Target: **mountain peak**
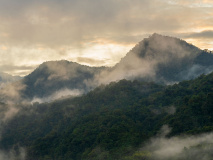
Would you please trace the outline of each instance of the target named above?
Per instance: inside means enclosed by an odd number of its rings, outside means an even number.
[[[158,36],[163,37],[167,37],[162,35],[161,34],[155,33],[154,33],[149,37],[160,37]]]
[[[136,79],[159,82],[166,84],[170,84],[195,78],[201,74],[206,74],[213,71],[213,55],[203,51],[196,47],[178,38],[161,35],[157,33],[155,33],[140,42],[130,51],[127,54],[121,61],[112,68],[100,67],[91,67],[72,62],[66,60],[52,61],[48,61],[43,63],[36,69],[22,80],[23,85],[27,86],[23,92],[24,97],[33,99],[34,97],[38,98],[50,97],[61,91],[72,93],[77,90],[80,92],[85,93],[101,84],[105,84],[123,79]]]
[[[150,36],[151,37],[145,38],[134,47],[128,54],[136,54],[141,57],[149,56],[153,56],[160,55],[161,57],[164,56],[172,56],[177,57],[175,56],[182,57],[186,55],[196,56],[194,55],[201,51],[199,48],[198,48],[190,44],[185,41],[178,38],[167,36],[161,35],[157,33],[155,33]]]
[[[145,38],[140,42],[131,50],[127,54],[114,68],[114,72],[118,72],[117,74],[113,73],[114,75],[118,75],[123,78],[131,79],[138,78],[146,79],[166,83],[172,83],[188,79],[194,78],[203,73],[207,73],[212,70],[213,58],[210,54],[202,54],[202,50],[190,44],[185,41],[178,38],[167,36],[162,35],[155,33],[147,38]],[[208,58],[208,64],[205,63]],[[207,68],[204,72],[204,68]]]
[[[198,49],[197,47],[193,45],[186,42],[186,41],[179,38],[165,35],[162,35],[157,33],[153,33],[153,34],[148,37],[149,38],[145,38],[140,42],[139,43],[139,44],[145,41],[151,41],[156,43],[156,41],[158,45],[161,41],[167,42],[169,44],[167,45],[172,45],[172,43],[178,43],[182,45],[185,45],[192,46]]]
[[[55,61],[49,61],[43,62],[40,66],[39,64],[39,68],[42,67],[40,68],[45,67],[51,65],[65,65],[72,64],[76,64],[78,63],[68,61],[66,60],[59,60]]]

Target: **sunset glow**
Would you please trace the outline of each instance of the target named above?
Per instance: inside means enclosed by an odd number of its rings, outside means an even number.
[[[15,75],[19,75],[23,76],[28,74],[40,64],[46,61],[64,59],[91,66],[114,66],[135,45],[140,41],[154,33],[177,37],[195,45],[200,48],[213,50],[213,2],[209,0],[127,0],[101,0],[78,0],[80,1],[68,0],[59,1],[51,0],[44,1],[38,0],[21,1],[9,0],[0,0],[0,71]]]

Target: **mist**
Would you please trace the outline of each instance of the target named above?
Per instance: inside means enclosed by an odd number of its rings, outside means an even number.
[[[207,74],[213,70],[213,66],[203,66],[194,62],[196,58],[202,51],[198,48],[194,46],[189,44],[184,41],[177,38],[170,37],[154,34],[140,42],[131,50],[127,53],[125,57],[120,60],[120,62],[113,67],[107,70],[102,71],[101,73],[96,75],[94,79],[94,84],[107,84],[113,81],[117,81],[123,79],[131,80],[134,79],[143,79],[141,80],[160,82],[166,84],[173,84],[183,80],[187,80],[192,79],[202,74]]]
[[[194,59],[200,54],[201,50],[194,46],[188,44],[184,41],[177,38],[170,37],[157,34],[154,34],[140,42],[121,59],[120,62],[113,67],[109,68],[105,67],[90,67],[63,60],[59,61],[46,62],[42,64],[22,81],[17,82],[10,85],[5,86],[1,88],[1,102],[8,104],[13,104],[26,102],[31,103],[37,102],[42,103],[48,102],[68,96],[77,96],[87,92],[102,84],[108,84],[113,81],[118,81],[122,79],[132,80],[137,79],[148,81],[160,82],[166,84],[171,84],[179,82],[179,81],[191,79],[196,77],[203,73],[206,74],[213,70],[213,65],[208,66],[204,66],[194,63]],[[16,107],[9,108],[8,117],[13,113],[17,112]],[[23,94],[26,90],[30,94],[30,98],[24,98]],[[170,108],[169,114],[175,112],[174,108]]]
[[[71,90],[67,88],[63,89],[57,91],[51,95],[46,97],[41,98],[37,97],[34,97],[31,102],[32,103],[39,102],[37,103],[42,103],[49,102],[63,98],[71,97],[75,97],[83,94],[84,92],[84,91],[76,89]]]
[[[144,59],[139,58],[138,56],[133,54],[131,57],[126,57],[125,62],[117,65],[110,70],[107,70],[102,72],[98,75],[96,75],[95,80],[95,82],[98,82],[98,84],[107,84],[113,81],[118,81],[122,79],[126,79],[129,80],[133,79],[137,77],[146,78],[148,79],[149,78],[155,77],[155,69],[154,67],[155,61],[148,61]]]
[[[71,78],[76,78],[78,75],[78,71],[79,65],[77,63],[73,63],[71,67],[69,62],[68,64],[67,61],[62,61],[58,63],[55,62],[54,64],[54,62],[50,63],[46,63],[46,67],[48,68],[49,75],[47,79],[48,81],[55,80],[61,80],[59,81],[69,80]]]
[[[192,160],[190,159],[197,160],[212,160],[213,156],[213,133],[208,133],[197,135],[183,135],[171,137],[169,138],[165,136],[170,133],[171,129],[166,125],[164,125],[159,132],[156,137],[151,138],[145,145],[136,152],[132,156],[140,159],[141,158],[145,158],[148,160]]]
[[[0,160],[25,160],[26,158],[26,152],[24,148],[20,147],[15,147],[9,151],[6,151],[0,150]]]
[[[0,89],[0,133],[0,138],[1,140],[2,133],[4,130],[4,128],[11,119],[19,112],[21,108],[18,104],[25,103],[23,99],[22,98],[22,92],[25,88],[25,84],[24,86],[21,82],[16,82],[12,84],[11,83],[6,85]],[[25,160],[26,154],[25,150],[23,147],[15,146],[10,150],[0,150],[0,160]]]
[[[188,69],[181,72],[180,75],[181,76],[186,78],[187,79],[193,79],[197,77],[202,74],[208,74],[212,72],[213,70],[213,65],[208,67],[197,64],[195,64],[189,68]]]
[[[0,89],[0,101],[5,103],[7,104],[11,104],[15,103],[13,104],[20,102],[22,99],[22,91],[24,91],[26,87],[26,85],[21,82],[23,81],[19,81],[17,82],[11,83],[7,85]]]

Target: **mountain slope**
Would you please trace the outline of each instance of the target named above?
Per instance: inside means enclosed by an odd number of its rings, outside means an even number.
[[[203,51],[196,47],[184,41],[177,38],[159,35],[160,34],[154,34],[147,38],[146,38],[140,42],[131,50],[127,54],[118,64],[111,68],[103,67],[90,67],[67,61],[54,61],[46,62],[42,64],[30,74],[23,79],[18,85],[20,89],[16,92],[16,87],[10,87],[15,93],[20,95],[19,97],[35,102],[47,102],[65,96],[75,96],[89,91],[102,84],[108,84],[113,81],[118,81],[122,79],[134,80],[135,79],[145,81],[152,81],[163,84],[173,84],[185,80],[193,79],[202,74],[207,74],[213,71],[213,54]],[[2,95],[1,97],[11,97]],[[2,93],[7,93],[7,90]],[[8,95],[12,95],[9,92]]]
[[[138,43],[112,70],[113,71],[105,73],[105,78],[102,78],[102,82],[108,82],[112,80],[117,80],[125,78],[128,79],[140,79],[152,81],[169,84],[172,83],[179,82],[183,80],[187,80],[195,78],[200,75],[210,73],[213,69],[213,54],[203,51],[196,47],[180,39],[161,35],[155,33],[151,36]]]
[[[162,86],[152,83],[122,80],[117,83],[112,83],[106,86],[101,86],[86,95],[72,99],[62,100],[57,102],[46,104],[36,105],[29,107],[24,107],[13,119],[8,122],[4,128],[0,145],[2,149],[8,149],[18,144],[26,148],[29,160],[40,159],[38,160],[49,159],[95,159],[123,159],[144,159],[144,153],[140,154],[135,158],[135,154],[131,155],[136,149],[142,145],[150,138],[156,135],[163,126],[168,125],[171,129],[169,136],[176,136],[182,134],[196,134],[213,131],[213,106],[213,73],[207,75],[203,75],[194,80],[186,81],[170,86]],[[205,144],[203,139],[202,145],[212,145],[210,144]],[[206,154],[211,155],[211,150]]]
[[[23,79],[22,83],[27,86],[25,90],[24,89],[24,94],[27,98],[51,96],[50,95],[58,91],[64,92],[63,91],[63,90],[67,91],[68,89],[68,94],[72,94],[73,93],[74,95],[86,92],[86,91],[91,90],[90,89],[89,80],[93,79],[95,74],[97,74],[105,68],[103,67],[92,67],[81,65],[77,63],[76,63],[63,60],[61,61],[54,61],[46,62],[42,64],[30,74]]]

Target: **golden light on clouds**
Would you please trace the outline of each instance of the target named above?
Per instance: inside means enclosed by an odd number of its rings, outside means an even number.
[[[205,49],[213,50],[213,42],[210,38],[210,40],[207,39],[205,42],[198,38],[199,39],[186,38],[185,40],[189,43],[190,43],[196,46],[203,46],[199,48],[202,49],[204,50]]]
[[[65,59],[92,66],[98,66],[102,65],[111,66],[115,64],[136,44],[143,39],[154,33],[177,37],[185,40],[193,44],[202,49],[212,49],[213,33],[213,0],[115,0],[62,0],[64,1],[48,0],[44,1],[40,0],[4,0],[0,2],[0,71],[12,74],[24,74],[29,73],[37,66],[45,61]],[[6,69],[5,65],[14,66]],[[32,66],[30,69],[28,66]]]
[[[131,44],[127,45],[123,44],[107,43],[103,41],[99,40],[98,39],[98,43],[90,44],[86,45],[84,49],[79,52],[81,52],[81,56],[77,56],[75,55],[80,55],[73,50],[70,50],[70,52],[68,52],[68,59],[72,60],[81,64],[92,66],[112,66],[119,62],[121,58],[125,56],[125,55],[134,45]]]
[[[5,46],[0,46],[0,49],[2,50],[6,50],[9,49]]]
[[[213,32],[213,26],[200,26],[198,27],[192,31],[197,32],[210,31],[212,30]]]

